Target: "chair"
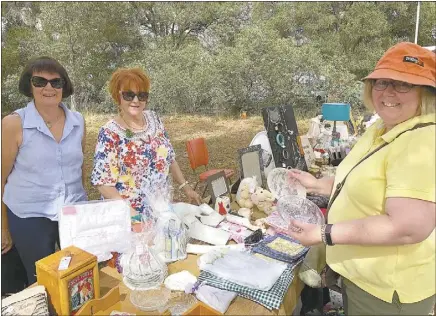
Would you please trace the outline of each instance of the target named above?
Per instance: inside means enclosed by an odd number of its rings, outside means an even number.
[[[200,167],[204,167],[205,171],[199,174],[199,181],[196,182],[194,189],[195,190],[199,182],[206,182],[207,178],[221,171],[224,171],[226,179],[230,179],[236,172],[232,169],[208,169],[209,155],[205,140],[204,138],[197,138],[187,141],[186,146],[191,168],[196,175],[196,170]],[[206,185],[203,191],[202,196],[203,197],[207,187]]]

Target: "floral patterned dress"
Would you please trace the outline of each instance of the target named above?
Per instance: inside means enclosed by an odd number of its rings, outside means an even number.
[[[129,201],[131,206],[140,213],[150,217],[150,211],[147,201],[153,188],[169,181],[169,169],[175,158],[175,153],[162,122],[154,111],[144,111],[144,117],[147,123],[147,127],[145,131],[134,133],[132,137],[126,136],[126,130],[113,120],[110,121],[100,128],[94,158],[94,167],[91,176],[91,183],[95,186],[114,186],[123,198]]]

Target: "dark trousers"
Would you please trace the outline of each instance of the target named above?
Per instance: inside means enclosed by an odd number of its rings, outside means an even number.
[[[44,217],[24,218],[20,218],[15,215],[8,209],[8,218],[9,230],[11,234],[12,240],[19,254],[27,274],[27,278],[30,285],[36,282],[36,269],[35,262],[55,252],[55,246],[59,241],[58,222]]]
[[[302,306],[300,311],[300,315],[304,316],[307,312],[318,310],[322,315],[324,305],[330,301],[330,296],[328,287],[322,288],[312,288],[306,285],[301,292],[301,298]]]
[[[28,286],[27,275],[24,267],[20,257],[14,245],[7,253],[1,255],[1,293],[2,297],[10,294],[14,294],[21,291]]]

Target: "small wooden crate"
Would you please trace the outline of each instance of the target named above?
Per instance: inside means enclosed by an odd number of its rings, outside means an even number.
[[[96,299],[100,298],[99,274],[97,261],[97,257],[75,246],[70,246],[36,262],[37,283],[46,287],[49,300],[55,311],[59,315],[74,315],[84,303],[91,299]],[[59,264],[62,258],[68,256],[72,257],[68,268],[65,270],[58,271]]]

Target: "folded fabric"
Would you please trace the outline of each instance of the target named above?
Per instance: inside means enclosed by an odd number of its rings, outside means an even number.
[[[263,291],[240,285],[217,276],[207,271],[201,271],[198,280],[201,281],[205,281],[209,285],[217,288],[235,292],[240,296],[241,296],[256,302],[262,305],[268,309],[278,309],[280,306],[286,293],[294,278],[294,268],[302,261],[300,260],[291,264],[289,264],[277,281],[269,291]]]
[[[44,286],[41,285],[30,288],[28,288],[20,292],[1,300],[1,315],[15,316],[24,315],[49,315],[48,303],[46,291]]]
[[[192,283],[196,283],[197,279],[193,274],[186,270],[176,273],[172,274],[165,279],[164,283],[167,288],[171,290],[180,291],[184,291],[187,284]]]
[[[204,245],[192,244],[188,243],[187,246],[187,250],[186,248],[187,253],[200,254],[205,254],[211,251],[225,249],[232,249],[240,251],[242,251],[246,248],[244,244],[233,244],[220,246]]]
[[[275,259],[286,262],[291,263],[296,260],[302,257],[308,250],[308,248],[302,245],[290,237],[282,234],[278,234],[273,236],[269,236],[264,239],[251,249],[256,253],[260,253]]]
[[[215,275],[240,285],[245,286],[264,291],[270,290],[287,267],[287,265],[279,262],[269,262],[257,257],[250,253],[233,250],[229,250],[225,255],[217,256],[212,260],[201,265],[200,268]],[[210,253],[202,256],[210,256]]]
[[[204,224],[210,226],[215,227],[221,222],[224,220],[224,216],[220,215],[219,213],[214,211],[208,215],[204,215],[200,216],[200,221]]]
[[[239,244],[244,243],[244,239],[253,233],[252,232],[252,231],[247,228],[247,227],[234,223],[229,222],[225,220],[218,225],[218,229],[219,228],[230,233],[230,237],[229,239],[233,240]]]
[[[224,314],[228,308],[230,304],[236,296],[237,294],[234,292],[229,291],[206,285],[207,284],[201,284],[195,293],[197,298],[198,299],[218,311]]]

